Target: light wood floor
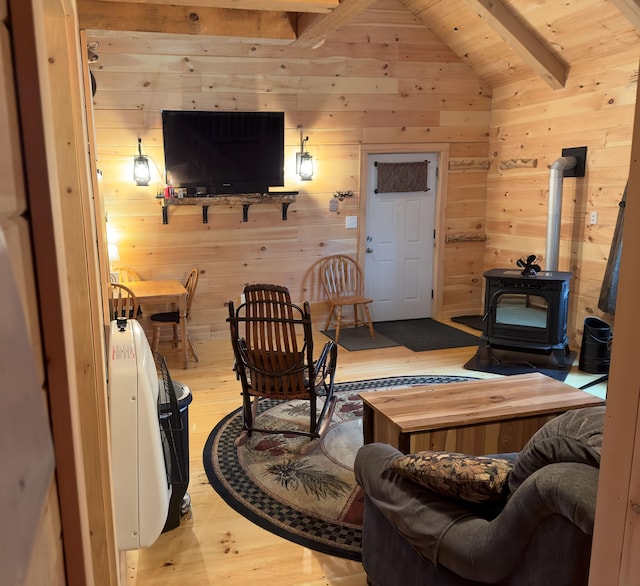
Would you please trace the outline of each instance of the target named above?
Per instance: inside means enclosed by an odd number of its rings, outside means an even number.
[[[181,368],[180,354],[167,344],[159,347],[167,361],[173,379],[190,386],[194,399],[189,408],[190,482],[188,491],[192,500],[192,514],[190,519],[183,519],[179,527],[162,535],[151,548],[126,553],[126,585],[131,586],[189,586],[258,584],[262,586],[318,586],[322,585],[365,586],[366,577],[359,563],[319,553],[287,541],[258,527],[231,509],[217,494],[209,484],[202,464],[202,450],[210,431],[221,418],[241,405],[240,387],[231,370],[233,360],[229,339],[223,339],[197,343],[200,362],[185,370]],[[351,352],[339,347],[337,381],[341,382],[396,375],[443,374],[489,377],[493,375],[463,369],[463,364],[474,355],[475,347],[425,352],[413,352],[403,347]],[[600,377],[579,372],[575,364],[565,382],[577,387]],[[587,390],[601,397],[606,391],[606,383],[602,383]],[[317,350],[327,339],[319,331],[315,336]]]

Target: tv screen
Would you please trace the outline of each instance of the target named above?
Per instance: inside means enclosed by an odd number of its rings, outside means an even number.
[[[270,186],[284,186],[284,114],[280,112],[220,112],[174,111],[164,110],[162,116],[166,179],[168,185],[187,188],[188,195],[203,195],[257,193],[267,193]]]

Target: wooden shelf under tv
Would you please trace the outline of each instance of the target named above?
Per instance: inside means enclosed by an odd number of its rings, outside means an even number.
[[[287,220],[287,213],[289,205],[296,201],[297,191],[288,191],[286,192],[276,192],[264,194],[260,193],[242,194],[234,194],[210,196],[186,197],[179,198],[175,197],[163,199],[162,213],[163,215],[163,224],[168,224],[168,208],[172,205],[198,205],[202,206],[202,223],[208,223],[208,208],[212,205],[232,205],[241,204],[243,209],[243,222],[248,222],[248,211],[250,206],[254,204],[280,204],[282,207],[282,220]]]

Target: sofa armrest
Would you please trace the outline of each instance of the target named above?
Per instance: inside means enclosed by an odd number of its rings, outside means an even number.
[[[405,478],[389,468],[392,461],[403,454],[388,444],[374,443],[363,446],[357,453],[354,465],[356,479],[372,503],[395,528],[428,560],[435,563],[441,538],[451,526],[462,518],[474,516],[469,508],[454,500],[444,498]]]
[[[502,512],[491,521],[475,517],[466,517],[451,525],[441,540],[437,561],[463,577],[489,582],[499,581],[510,575],[518,564],[522,564],[531,541],[541,526],[553,517],[557,527],[563,527],[570,532],[574,531],[588,537],[586,541],[590,542],[593,530],[599,469],[580,463],[555,463],[544,467],[533,473],[510,498]],[[565,533],[554,534],[550,532],[547,546],[550,558],[554,548],[560,548],[559,541],[569,539]],[[541,558],[537,563],[546,563]]]
[[[541,468],[528,477],[495,517],[477,515],[480,508],[438,495],[388,469],[390,462],[401,453],[387,444],[368,444],[359,450],[354,467],[356,477],[368,499],[420,556],[432,564],[444,566],[462,578],[479,582],[499,582],[517,574],[520,580],[546,573],[557,577],[561,573],[574,574],[576,581],[568,578],[567,584],[580,584],[588,559],[593,525],[599,469],[585,464],[575,463],[556,463]],[[367,535],[369,543],[376,539]],[[367,531],[366,516],[363,530]],[[532,553],[538,551],[538,558]]]

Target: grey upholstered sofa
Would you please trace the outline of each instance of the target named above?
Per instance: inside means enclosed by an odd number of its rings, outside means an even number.
[[[525,448],[515,456],[515,465],[507,475],[503,494],[492,502],[471,503],[458,497],[444,496],[391,469],[403,454],[386,444],[367,444],[358,451],[355,464],[356,478],[365,492],[363,539],[363,565],[372,586],[460,586],[474,584],[493,584],[519,586],[574,586],[587,585],[605,407],[597,407],[570,411],[549,422],[533,436]]]

